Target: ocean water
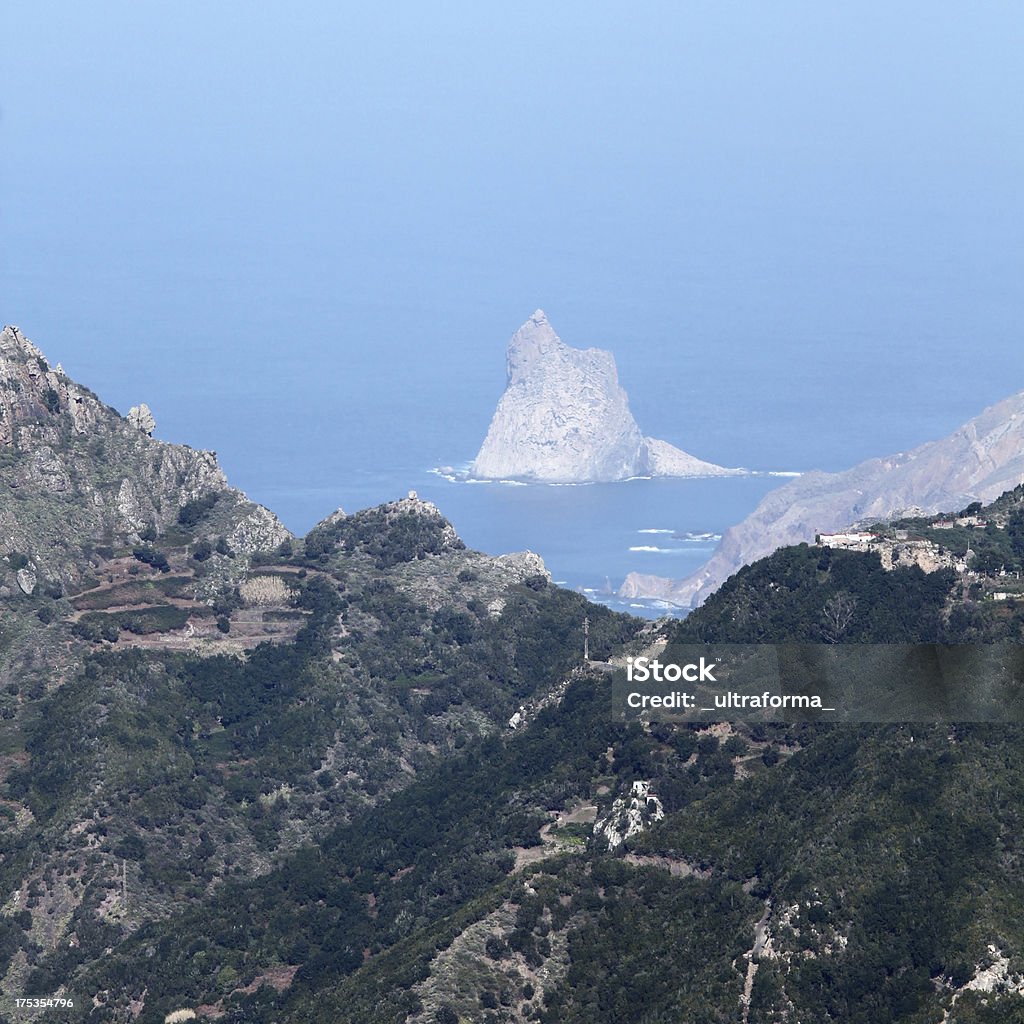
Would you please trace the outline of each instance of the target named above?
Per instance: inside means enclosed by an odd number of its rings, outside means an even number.
[[[611,348],[640,428],[711,462],[766,471],[834,470],[943,436],[987,405],[1024,386],[1017,348],[1016,281],[986,303],[982,258],[957,283],[949,279],[964,267],[927,252],[927,232],[900,254],[849,253],[840,212],[807,253],[794,244],[773,251],[775,222],[797,212],[783,202],[751,223],[746,239],[711,254],[662,241],[676,266],[654,292],[644,265],[612,283],[600,224],[572,224],[561,249],[534,255],[510,223],[492,225],[510,248],[495,255],[487,272],[448,238],[449,261],[353,250],[339,238],[316,231],[306,217],[271,207],[254,220],[242,200],[219,191],[191,210],[135,220],[120,209],[48,207],[22,182],[22,202],[5,211],[14,236],[33,240],[6,269],[10,299],[3,313],[67,371],[122,411],[143,400],[155,410],[158,437],[216,451],[231,481],[301,534],[339,506],[351,510],[400,497],[412,489],[438,504],[469,545],[493,554],[528,548],[542,554],[555,578],[604,600],[630,570],[682,578],[707,559],[713,544],[639,532],[647,528],[716,536],[748,514],[767,490],[786,481],[769,476],[699,481],[637,481],[589,487],[517,487],[450,483],[430,472],[436,466],[465,464],[475,455],[504,386],[504,350],[509,336],[539,304],[567,344]],[[144,212],[152,183],[124,182],[119,201]],[[410,212],[411,229],[425,238],[437,227],[428,209]],[[999,280],[1024,268],[1017,252],[992,273]],[[973,355],[964,338],[987,338],[985,357]],[[627,611],[660,615],[661,607],[628,607]],[[853,287],[850,264],[864,257]],[[705,210],[707,233],[717,215]]]
[[[638,479],[612,484],[560,486],[452,482],[433,472],[410,472],[402,477],[420,497],[437,503],[469,547],[492,553],[527,550],[541,554],[555,581],[612,607],[647,617],[679,613],[661,601],[621,600],[614,595],[626,574],[635,570],[679,579],[698,568],[711,555],[724,527],[743,517],[763,495],[782,481],[765,476],[683,480]],[[339,485],[271,492],[271,498],[303,519],[320,510],[343,488]],[[382,489],[396,486],[394,477],[368,472],[362,480],[349,481],[345,490],[352,495],[352,509],[375,503]]]
[[[688,575],[710,557],[724,527],[744,516],[763,494],[780,481],[764,477],[683,480],[632,480],[619,483],[564,487],[451,484],[424,488],[424,493],[446,508],[468,543],[487,551],[532,547],[542,554],[555,580],[609,606],[645,616],[673,613],[673,609],[658,601],[619,600],[614,594],[627,572],[636,571],[676,578]]]
[[[748,513],[776,479],[645,481],[573,489],[450,484],[429,470],[473,459],[504,385],[504,349],[510,335],[539,306],[568,345],[611,349],[641,429],[711,462],[763,471],[835,470],[939,437],[1024,384],[1020,355],[1024,136],[1010,131],[1024,85],[1024,14],[1011,4],[963,14],[956,5],[867,3],[844,11],[801,0],[785,5],[544,5],[398,4],[396,11],[312,1],[300,12],[195,3],[143,6],[117,2],[100,9],[14,4],[7,17],[0,181],[0,320],[17,324],[51,359],[122,411],[143,400],[155,410],[158,437],[216,451],[230,479],[301,534],[340,505],[351,510],[417,491],[439,504],[469,544],[491,552],[533,548],[566,585],[599,592],[632,570],[683,577],[706,557],[711,539]]]

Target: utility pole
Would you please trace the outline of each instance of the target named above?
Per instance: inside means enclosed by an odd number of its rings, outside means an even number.
[[[585,664],[589,662],[589,617],[585,616],[583,623],[584,648],[583,659]]]

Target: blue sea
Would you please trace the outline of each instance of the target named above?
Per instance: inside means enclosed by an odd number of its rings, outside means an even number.
[[[707,560],[721,536],[722,526],[743,517],[765,492],[782,481],[762,476],[688,480],[632,480],[614,484],[558,486],[452,482],[434,473],[411,469],[401,477],[420,497],[437,503],[470,547],[491,553],[531,550],[541,554],[555,581],[617,609],[649,617],[680,612],[661,601],[621,600],[614,595],[626,574],[635,571],[677,578],[688,575]],[[297,515],[319,514],[338,492],[334,487],[269,492],[275,507],[294,509]],[[397,487],[394,475],[369,472],[347,485],[353,508],[373,504],[385,490]]]
[[[683,577],[707,558],[716,536],[745,516],[778,477],[656,482],[565,488],[454,484],[430,472],[474,458],[503,387],[506,340],[540,306],[568,345],[611,349],[640,428],[705,460],[762,471],[836,470],[945,435],[986,406],[1024,387],[1020,357],[1024,136],[1014,132],[1024,75],[1017,51],[1024,17],[1013,5],[962,13],[956,5],[869,3],[845,10],[799,0],[781,5],[545,5],[399,4],[393,9],[312,2],[299,10],[182,3],[61,8],[15,3],[6,20],[0,187],[0,319],[17,324],[51,359],[122,411],[143,400],[155,410],[158,437],[216,451],[230,479],[301,534],[340,505],[350,510],[417,492],[437,503],[470,545],[492,553],[528,548],[542,554],[556,579],[600,596],[631,570]]]

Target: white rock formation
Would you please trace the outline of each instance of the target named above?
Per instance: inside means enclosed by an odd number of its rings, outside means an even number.
[[[48,445],[42,445],[32,452],[18,475],[18,485],[37,493],[65,494],[71,490],[72,482],[66,463],[54,449]]]
[[[1024,978],[1018,973],[1012,972],[1010,968],[1011,962],[1008,956],[995,945],[989,944],[988,953],[992,961],[988,967],[982,968],[980,964],[976,966],[974,976],[964,985],[963,990],[990,993],[1000,991],[1008,991],[1018,994],[1024,993]]]
[[[925,515],[957,510],[978,499],[987,503],[1024,480],[1024,391],[991,407],[947,437],[886,458],[871,459],[841,473],[809,472],[765,496],[751,515],[726,532],[711,559],[698,571],[683,581],[630,573],[619,591],[620,596],[659,598],[686,607],[697,607],[740,567],[766,556],[781,546],[813,541],[816,534],[838,532],[852,525],[907,515]]]
[[[635,476],[715,476],[741,473],[699,460],[665,442],[644,437],[629,410],[627,394],[619,385],[613,355],[601,349],[574,349],[561,341],[540,309],[513,336],[507,349],[507,387],[500,400],[484,442],[470,470],[471,476],[481,479],[515,479],[549,483],[576,483],[623,480]]]
[[[958,1000],[964,992],[977,992],[988,996],[992,995],[1001,996],[1009,995],[1020,996],[1024,993],[1024,977],[1011,970],[1011,962],[1008,956],[995,945],[989,943],[987,950],[990,962],[988,967],[983,968],[980,963],[976,965],[973,977],[963,986],[954,992],[948,1006],[944,1011],[941,1024],[947,1024]]]
[[[347,518],[347,514],[342,507],[339,507],[325,519],[323,521],[320,525],[325,526],[329,526],[342,521]]]
[[[156,421],[150,409],[147,404],[143,403],[137,406],[133,406],[129,411],[126,418],[130,424],[148,436],[151,436],[156,427]]]
[[[616,798],[607,816],[595,822],[593,830],[595,836],[602,836],[607,840],[609,848],[614,850],[626,840],[643,831],[651,823],[663,819],[665,815],[661,800],[650,791],[651,782],[644,780],[636,780],[632,784],[629,796]]]
[[[35,572],[32,568],[23,568],[18,570],[16,575],[17,583],[22,592],[27,595],[31,595],[35,590],[37,583],[37,576]]]
[[[531,551],[523,551],[496,556],[493,560],[495,564],[507,570],[511,578],[520,581],[536,576],[543,576],[550,582],[551,575],[541,556]]]
[[[644,438],[645,460],[641,462],[641,467],[645,471],[642,475],[661,477],[697,477],[743,475],[743,470],[724,468],[699,459],[664,441],[646,437]]]

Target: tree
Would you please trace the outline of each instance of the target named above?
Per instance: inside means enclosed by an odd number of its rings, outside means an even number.
[[[1024,563],[1024,510],[1018,508],[1010,515],[1006,528],[1006,532],[1010,540],[1010,546],[1019,564]]]
[[[839,591],[826,601],[821,614],[822,621],[821,630],[823,638],[828,643],[837,645],[849,628],[853,620],[857,602],[857,598],[846,591]]]

